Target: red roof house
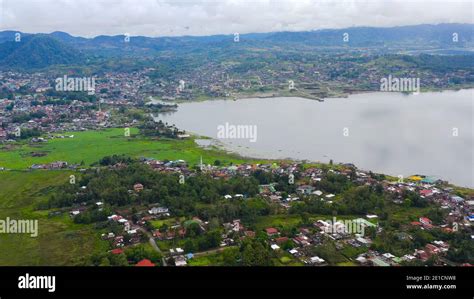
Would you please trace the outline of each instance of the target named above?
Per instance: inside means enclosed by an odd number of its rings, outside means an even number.
[[[113,254],[117,254],[117,255],[122,253],[124,252],[123,249],[118,248],[116,249],[111,250],[112,255]]]
[[[270,227],[272,228],[267,228],[265,229],[268,236],[272,236],[278,234],[278,230],[275,228]]]
[[[440,253],[440,249],[434,245],[430,244],[427,244],[425,247],[426,250],[425,251],[430,255],[436,254]]]
[[[161,240],[163,238],[162,234],[159,230],[155,230],[153,233],[153,237],[155,237]]]
[[[256,235],[254,231],[245,231],[245,236],[250,237],[255,237],[255,235]]]
[[[429,218],[425,217],[420,217],[419,220],[424,228],[431,229],[433,227],[432,222]]]
[[[152,267],[156,265],[153,263],[148,259],[144,259],[140,261],[136,264],[136,266],[145,267]]]
[[[428,189],[424,189],[420,191],[420,195],[425,196],[431,196],[433,193],[433,191]]]
[[[420,217],[419,220],[422,224],[431,224],[432,222],[429,218],[425,217]]]
[[[428,260],[430,256],[426,251],[422,250],[418,250],[417,252],[417,256],[422,260],[424,261]]]
[[[278,237],[280,238],[276,238],[275,241],[278,245],[279,243],[279,245],[284,243],[288,241],[290,239],[287,237]]]

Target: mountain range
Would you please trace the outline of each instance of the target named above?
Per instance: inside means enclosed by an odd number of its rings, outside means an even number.
[[[186,52],[230,49],[229,44],[235,44],[233,35],[162,37],[131,36],[128,43],[125,35],[106,36],[104,35],[88,38],[73,36],[67,33],[58,31],[47,34],[32,34],[13,31],[0,31],[0,68],[38,69],[54,65],[74,65],[81,64],[93,57],[151,56],[164,52],[181,53]],[[439,24],[437,25],[417,25],[386,28],[366,27],[356,27],[341,29],[329,29],[299,32],[281,32],[241,34],[238,45],[242,49],[273,49],[277,48],[309,50],[319,48],[332,47],[353,49],[358,48],[376,48],[391,49],[396,52],[402,49],[457,49],[470,54],[474,46],[474,24]],[[15,41],[17,33],[21,33],[21,41]]]

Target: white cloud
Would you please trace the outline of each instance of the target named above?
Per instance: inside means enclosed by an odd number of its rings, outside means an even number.
[[[341,28],[353,26],[371,26],[380,27],[429,23],[433,24],[454,22],[463,23],[473,23],[473,2],[468,0],[457,1],[415,0],[299,0],[173,0],[0,0],[0,30],[17,30],[25,32],[42,32],[63,31],[76,35],[91,37],[102,34],[111,35],[128,33],[133,35],[159,36],[224,34],[258,32],[309,30],[327,28]]]

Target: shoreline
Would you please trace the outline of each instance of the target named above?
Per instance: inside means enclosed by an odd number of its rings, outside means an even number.
[[[206,136],[198,135],[197,133],[189,132],[193,136],[193,140],[197,146],[205,150],[215,150],[223,152],[226,154],[235,155],[244,160],[250,160],[248,161],[257,160],[265,160],[269,162],[288,162],[301,163],[305,165],[312,165],[317,164],[330,166],[330,163],[316,160],[304,159],[297,159],[289,157],[283,158],[265,158],[256,156],[252,156],[244,155],[240,153],[236,150],[230,148],[224,143],[218,139]],[[352,164],[357,170],[365,172],[370,172],[392,178],[397,179],[397,176],[390,174],[369,169],[364,169],[359,167],[355,164],[351,162],[333,161],[333,166],[341,165],[345,165]],[[467,189],[474,193],[474,186],[467,186],[459,185],[442,178],[438,178],[442,181],[447,183],[447,185],[459,188]],[[202,146],[196,143],[195,139],[201,139],[210,140],[215,143],[208,146]],[[432,177],[427,174],[414,173],[404,176],[404,180],[412,176],[417,176]]]
[[[396,176],[387,173],[361,168],[351,162],[333,161],[332,165],[328,162],[306,159],[297,159],[289,157],[283,158],[267,158],[241,154],[236,150],[231,148],[226,144],[215,138],[210,137],[191,132],[189,132],[191,136],[188,140],[192,141],[192,147],[198,148],[211,154],[218,154],[215,157],[211,155],[211,159],[219,159],[226,158],[244,161],[241,163],[283,163],[300,163],[306,166],[311,165],[325,165],[331,168],[352,164],[358,171],[369,172],[386,176],[387,178],[397,180]],[[16,168],[12,169],[6,167],[0,170],[0,176],[2,173],[15,172],[48,171],[60,171],[58,170],[41,169],[37,170],[27,168]],[[459,185],[449,181],[444,180],[440,178],[447,186],[470,193],[474,193],[474,187]],[[210,145],[200,145],[195,141],[201,139],[210,141]],[[425,174],[415,173],[404,176],[404,180],[413,175],[430,176]],[[156,140],[144,137],[145,140],[156,141]],[[83,168],[87,168],[92,167],[89,165],[87,166],[83,166]],[[71,169],[62,169],[60,170],[71,171]],[[222,157],[218,157],[220,153]],[[111,129],[104,129],[106,131]]]
[[[214,140],[213,147],[231,154],[236,154],[245,159],[249,159],[253,160],[260,159],[265,159],[266,154],[251,153],[245,148],[240,149],[228,144],[224,143],[218,139],[207,136],[202,136],[198,133],[192,131],[188,131],[196,138],[203,138],[203,137]],[[288,98],[288,96],[275,95],[275,93],[268,93],[264,94],[257,94],[253,96],[249,96],[245,95],[235,100],[248,99],[273,98],[281,97]],[[269,159],[269,160],[276,161],[281,160],[298,162],[299,161],[307,161],[310,163],[329,164],[328,162],[324,162],[317,160],[314,161],[309,159],[297,159],[289,157],[280,157]],[[427,90],[421,92],[425,93],[434,92],[438,93],[447,92],[458,92],[464,90],[474,90],[474,88],[457,88],[455,89]],[[355,91],[348,95],[359,94],[367,94],[381,91]],[[474,190],[474,186],[468,185],[454,185],[464,188]],[[438,175],[436,177],[453,185],[454,183]],[[208,101],[225,100],[230,100],[227,98],[213,98]],[[186,101],[186,103],[204,102],[208,100],[201,100],[199,101]],[[393,175],[383,172],[376,172],[382,174],[389,176],[393,176]],[[297,97],[305,99],[309,99],[307,98],[293,95],[289,97]],[[353,162],[343,162],[339,161],[338,163],[345,164]],[[359,169],[365,171],[375,171],[373,170]],[[159,119],[159,112],[156,116],[156,119]],[[207,148],[203,146],[197,145],[203,148]],[[407,177],[414,174],[408,174]],[[430,176],[429,174],[425,174],[423,175]]]
[[[222,97],[208,97],[201,99],[196,98],[189,100],[164,100],[155,98],[152,96],[148,96],[149,100],[147,102],[157,101],[166,104],[172,104],[195,103],[209,101],[216,101],[220,100],[227,101],[234,101],[246,99],[276,98],[283,97],[295,97],[323,102],[326,100],[338,98],[347,98],[352,95],[377,93],[378,92],[397,93],[404,94],[404,92],[389,91],[391,92],[376,90],[353,90],[349,92],[342,92],[342,93],[324,97],[318,97],[305,95],[305,93],[301,94],[301,92],[297,94],[292,92],[275,90],[277,91],[262,92],[258,92],[250,94],[237,94],[236,96]],[[473,89],[474,91],[474,84],[472,85],[440,89],[438,88],[431,88],[420,90],[420,94],[423,93],[436,92],[457,91]],[[413,94],[413,92],[409,92],[408,94]]]

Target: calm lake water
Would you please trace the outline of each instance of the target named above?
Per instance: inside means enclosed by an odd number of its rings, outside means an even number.
[[[398,176],[402,175],[406,177],[413,174],[421,174],[439,177],[462,186],[474,187],[474,89],[468,90],[423,93],[416,95],[406,95],[398,93],[371,93],[352,95],[347,98],[327,99],[323,102],[300,98],[274,98],[233,100],[218,100],[180,104],[177,112],[159,115],[157,118],[191,132],[215,138],[218,136],[218,126],[227,124],[257,126],[257,142],[251,142],[247,139],[220,139],[226,148],[246,156],[266,158],[290,158],[294,159],[327,162],[331,159],[335,162],[352,163],[362,169]]]

